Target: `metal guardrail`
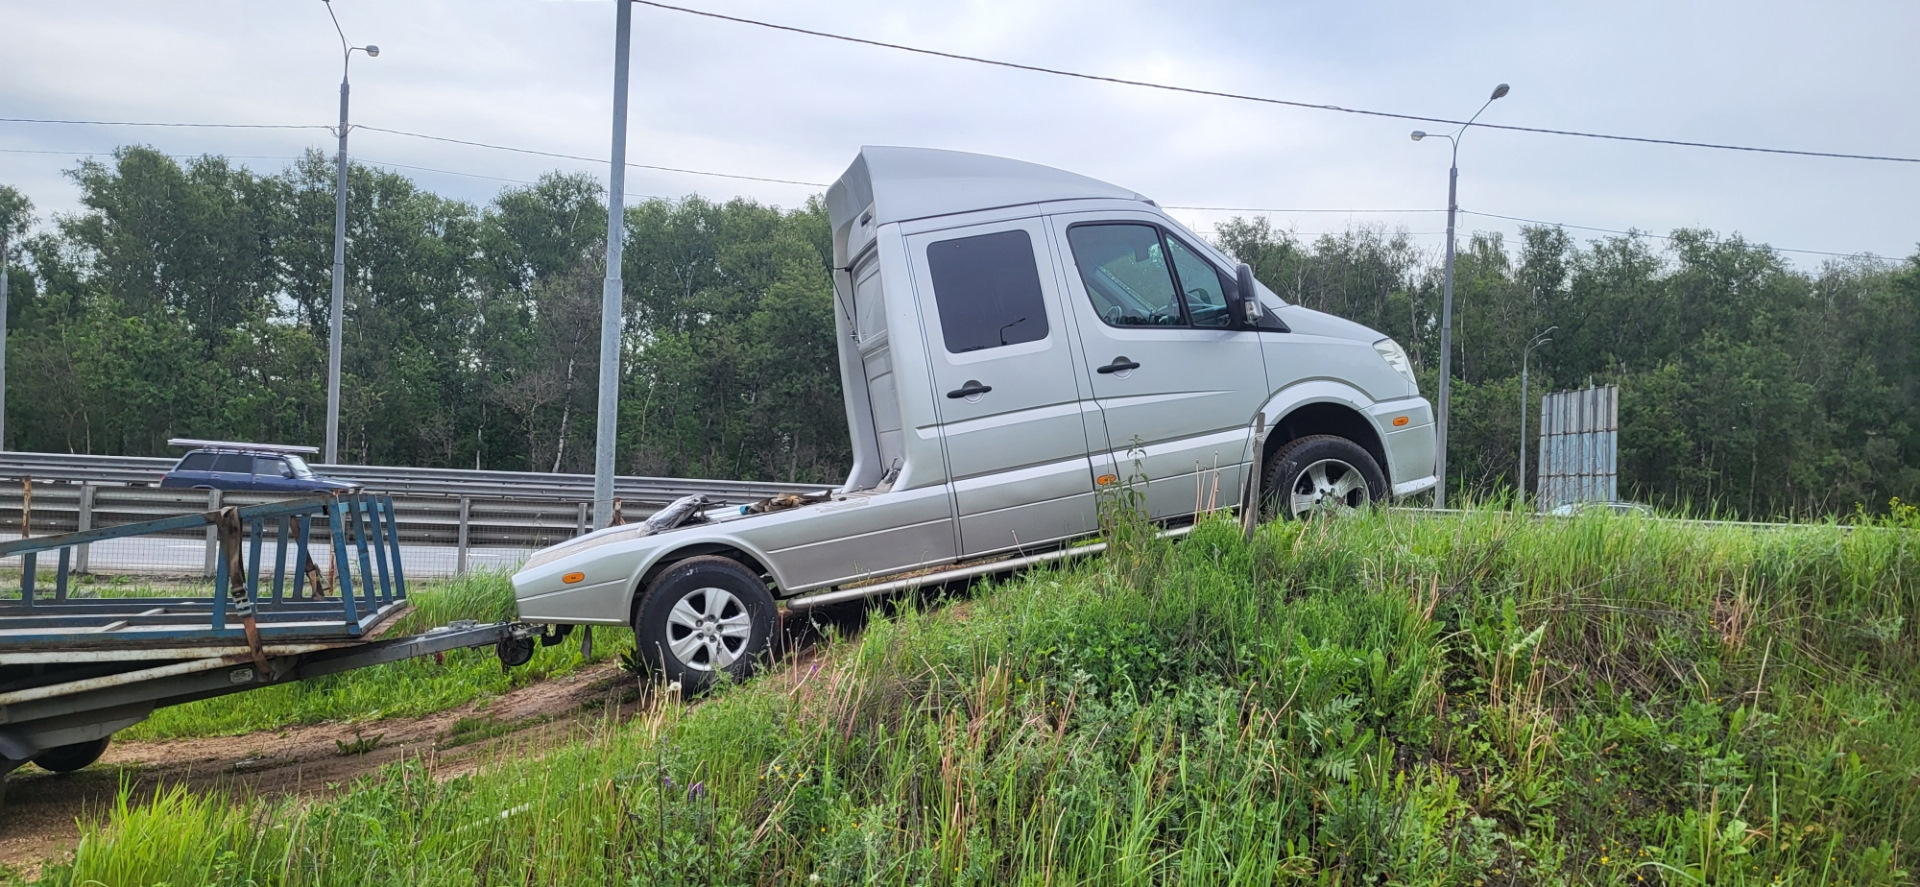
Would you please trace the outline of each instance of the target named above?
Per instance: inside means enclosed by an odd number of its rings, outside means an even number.
[[[401,544],[455,547],[455,573],[465,573],[470,548],[536,549],[587,533],[592,510],[585,499],[510,499],[416,494],[387,496],[397,517],[397,538]],[[248,507],[282,501],[287,497],[256,493],[130,487],[112,484],[32,482],[30,496],[27,485],[17,480],[0,481],[0,534],[35,537],[126,525],[189,513],[212,512],[229,505]],[[200,575],[211,576],[217,567],[216,538],[211,529],[176,527],[146,534],[139,540],[118,540],[121,546],[136,541],[152,544],[163,539],[204,539],[206,553]],[[74,568],[86,574],[93,565],[92,545],[77,548]],[[656,509],[622,503],[623,517],[630,522],[644,518]],[[323,524],[312,528],[316,544],[329,542],[329,533]]]
[[[312,466],[317,473],[363,484],[369,492],[397,495],[591,502],[593,482],[592,475],[321,464]],[[153,487],[175,463],[177,459],[10,452],[0,452],[0,478]],[[803,484],[631,476],[615,478],[615,496],[632,505],[660,507],[683,495],[698,493],[722,503],[740,504],[784,493],[814,492],[835,484]]]
[[[398,538],[403,544],[454,547],[454,573],[466,573],[471,548],[534,549],[561,542],[589,531],[593,480],[587,475],[316,464],[318,473],[362,483],[368,492],[390,495],[398,521]],[[164,458],[96,456],[0,452],[0,534],[37,536],[116,526],[192,512],[214,511],[225,505],[253,506],[286,499],[285,494],[157,488],[160,478],[177,460]],[[615,491],[624,520],[641,520],[680,496],[699,493],[721,504],[742,504],[780,494],[815,492],[833,486],[649,477],[617,477]],[[203,575],[211,576],[216,568],[216,541],[207,530]],[[154,534],[149,538],[200,538],[200,531],[176,529]],[[90,571],[90,546],[80,547],[75,566],[80,573]],[[326,540],[325,529],[315,527],[315,539]]]

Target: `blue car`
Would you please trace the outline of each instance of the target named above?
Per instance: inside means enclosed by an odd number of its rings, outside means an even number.
[[[315,448],[175,439],[169,444],[194,447],[161,480],[159,487],[290,494],[346,492],[359,489],[361,484],[317,475],[308,466],[300,454],[315,452]]]

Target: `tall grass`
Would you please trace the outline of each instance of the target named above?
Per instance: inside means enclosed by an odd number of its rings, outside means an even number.
[[[334,802],[239,805],[229,816],[175,814],[165,804],[119,811],[92,826],[71,867],[53,872],[54,883],[144,883],[225,865],[207,884],[1365,884],[1888,884],[1909,882],[1920,822],[1920,690],[1910,614],[1920,602],[1920,541],[1911,530],[1843,532],[1831,527],[1752,532],[1601,516],[1545,523],[1507,511],[1485,510],[1442,519],[1390,514],[1265,527],[1249,545],[1231,523],[1207,523],[1177,546],[1147,541],[1121,527],[1108,557],[986,588],[964,605],[879,618],[815,666],[778,671],[693,706],[669,705],[625,724],[603,724],[537,761],[508,756],[485,773],[436,783],[414,765],[396,765]]]
[[[146,721],[118,734],[119,738],[142,740],[237,734],[304,724],[421,716],[484,699],[539,680],[569,674],[584,665],[577,640],[550,647],[538,647],[533,661],[516,669],[503,669],[491,647],[451,651],[438,658],[419,658],[162,709]],[[420,583],[409,594],[413,608],[385,633],[396,638],[466,618],[486,622],[513,618],[513,598],[506,574],[482,572],[446,582]],[[608,658],[622,643],[631,648],[630,632],[601,630],[594,652],[596,661]]]

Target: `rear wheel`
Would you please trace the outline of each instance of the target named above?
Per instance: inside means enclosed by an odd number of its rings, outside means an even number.
[[[1348,439],[1333,435],[1311,435],[1287,442],[1269,459],[1262,481],[1261,519],[1304,519],[1320,514],[1354,512],[1387,499],[1386,478],[1377,461],[1362,447]]]
[[[693,693],[711,686],[722,671],[736,679],[746,679],[768,650],[777,622],[776,604],[764,581],[738,562],[724,557],[704,555],[673,564],[652,583],[639,605],[634,621],[638,657],[667,679],[680,684],[684,693]]]
[[[32,759],[33,763],[43,769],[56,773],[67,773],[79,770],[95,762],[102,756],[110,741],[110,736],[89,741],[61,746],[42,751]]]

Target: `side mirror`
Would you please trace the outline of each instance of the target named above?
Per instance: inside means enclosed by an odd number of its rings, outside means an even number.
[[[1247,263],[1239,263],[1236,269],[1236,282],[1235,307],[1238,314],[1247,325],[1258,324],[1262,313],[1258,298],[1256,285],[1251,268]]]

